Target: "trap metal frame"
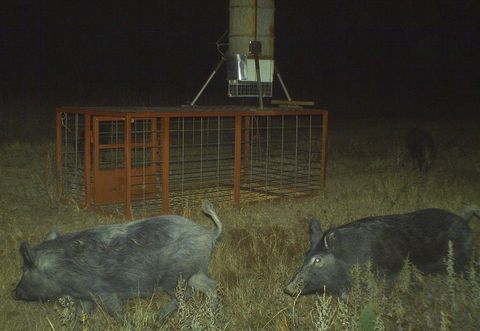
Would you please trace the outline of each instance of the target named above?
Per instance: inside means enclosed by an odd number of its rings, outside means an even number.
[[[260,109],[234,106],[217,106],[213,107],[60,107],[56,109],[56,162],[59,194],[67,200],[73,200],[90,208],[119,212],[129,218],[144,216],[184,208],[206,198],[218,203],[235,203],[270,199],[283,196],[300,196],[318,191],[326,179],[328,123],[327,110],[275,108]]]

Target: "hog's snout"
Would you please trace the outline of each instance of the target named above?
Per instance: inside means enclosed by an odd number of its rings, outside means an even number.
[[[295,296],[302,292],[304,287],[304,278],[299,275],[298,275],[284,288],[284,292],[289,295],[294,296]]]
[[[17,286],[11,293],[12,298],[16,300],[25,300],[26,296],[24,292]]]
[[[19,285],[12,291],[12,293],[11,294],[13,299],[18,300],[29,301],[33,301],[37,298],[34,298],[30,295]]]

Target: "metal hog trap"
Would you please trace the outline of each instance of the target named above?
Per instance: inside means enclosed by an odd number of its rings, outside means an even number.
[[[63,107],[56,109],[56,158],[59,190],[64,198],[72,199],[90,208],[98,208],[120,212],[129,218],[141,215],[156,214],[198,203],[202,199],[209,199],[214,202],[226,202],[235,203],[309,194],[319,189],[326,175],[328,114],[325,110],[275,108],[262,110],[231,106],[227,107],[198,107],[194,109],[182,107],[123,108],[111,107]]]

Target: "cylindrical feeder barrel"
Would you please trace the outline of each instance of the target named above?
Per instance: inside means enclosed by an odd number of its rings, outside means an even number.
[[[249,42],[255,40],[260,41],[262,45],[262,50],[259,58],[268,59],[274,59],[274,0],[230,0],[229,11],[229,48],[228,52],[230,56],[235,56],[236,54],[249,55]]]

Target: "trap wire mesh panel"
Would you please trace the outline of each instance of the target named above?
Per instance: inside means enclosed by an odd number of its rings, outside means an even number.
[[[58,117],[60,128],[57,127],[57,134],[60,139],[62,157],[57,167],[60,167],[60,171],[62,175],[59,184],[59,189],[65,199],[77,201],[81,203],[85,203],[85,156],[86,151],[85,132],[85,115],[76,113],[63,113]]]
[[[215,201],[231,201],[233,181],[234,117],[218,117],[174,117],[169,119],[168,142],[168,159],[169,205],[174,209],[180,209],[197,202],[206,197]],[[164,129],[161,119],[132,119],[131,138],[131,188],[132,208],[134,213],[144,215],[161,211],[163,203],[162,196],[163,189],[162,182],[162,172],[164,164],[162,149],[164,143],[163,139]]]
[[[251,200],[266,199],[281,196],[295,196],[310,193],[320,188],[322,182],[321,173],[322,139],[322,116],[302,115],[295,116],[257,116],[247,119],[244,128],[243,141],[242,169],[241,176],[242,200]]]
[[[232,197],[234,162],[234,141],[235,129],[233,117],[215,116],[217,117],[170,118],[170,174],[169,178],[170,186],[170,205],[182,207],[197,202],[206,197],[214,201],[230,201]]]
[[[147,118],[143,119],[133,119],[131,122],[131,181],[131,195],[133,210],[140,212],[141,215],[148,214],[152,211],[159,211],[162,207],[162,184],[161,171],[162,167],[161,140],[161,122],[156,118]]]

